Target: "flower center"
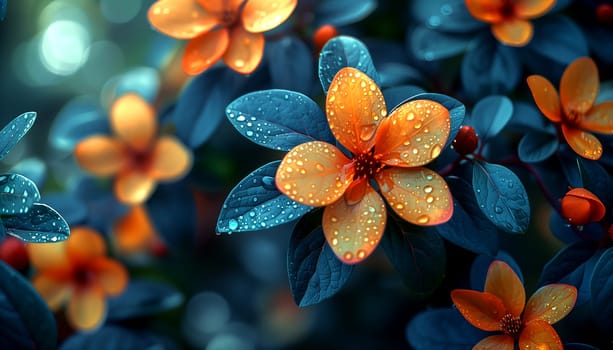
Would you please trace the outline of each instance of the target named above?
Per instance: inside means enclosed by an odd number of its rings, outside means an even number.
[[[515,17],[515,7],[514,0],[505,0],[502,5],[501,9],[500,10],[501,15],[506,19]]]
[[[73,274],[73,279],[76,284],[81,287],[83,287],[87,286],[92,282],[94,278],[94,274],[88,269],[84,267],[80,266],[79,266],[74,269]]]
[[[229,9],[224,9],[219,16],[220,24],[225,27],[231,27],[236,21],[238,17],[238,13],[236,11]]]
[[[131,154],[131,165],[133,169],[137,169],[142,171],[146,171],[150,168],[152,161],[152,152],[148,151],[137,151],[133,150]]]
[[[366,178],[369,179],[373,178],[377,173],[383,169],[385,165],[378,160],[374,153],[374,148],[369,151],[363,152],[355,155],[353,160],[355,165],[354,170],[355,168],[354,180]]]
[[[579,112],[572,110],[570,110],[563,114],[565,124],[575,127],[578,127],[583,117],[583,114]]]
[[[511,336],[515,338],[519,336],[522,328],[522,323],[520,318],[509,313],[509,314],[504,315],[500,321],[500,329],[507,335]]]

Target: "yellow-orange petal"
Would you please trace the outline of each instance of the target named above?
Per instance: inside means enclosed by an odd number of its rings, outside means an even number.
[[[508,264],[497,259],[496,261],[492,262],[488,270],[484,288],[484,291],[498,296],[504,304],[507,311],[515,316],[520,316],[524,308],[526,298],[524,286],[518,276]]]
[[[562,350],[563,348],[562,342],[554,328],[546,322],[541,320],[535,320],[525,325],[519,337],[519,349],[537,349],[558,350]]]
[[[374,144],[376,132],[380,123],[387,114],[386,105],[381,91],[375,82],[364,73],[354,67],[345,67],[337,72],[329,87],[326,99],[326,108],[327,118],[332,132],[339,142],[354,154],[370,150]]]
[[[43,298],[52,311],[56,311],[69,300],[72,290],[71,284],[66,281],[56,279],[43,273],[40,273],[32,278],[32,283],[34,287]]]
[[[192,152],[180,142],[177,138],[170,136],[165,136],[159,138],[152,150],[152,162],[149,171],[149,175],[156,180],[174,180],[183,176],[191,169],[192,163]]]
[[[556,123],[561,121],[561,108],[559,96],[555,88],[549,80],[539,75],[532,75],[527,78],[527,82],[535,102],[540,111],[552,122]]]
[[[297,3],[297,0],[248,0],[243,9],[241,17],[243,25],[248,32],[259,33],[267,31],[275,28],[288,19],[296,7]]]
[[[506,335],[493,335],[485,338],[478,342],[472,349],[475,350],[514,350],[514,341],[513,337]]]
[[[98,176],[108,176],[116,173],[128,162],[128,152],[126,146],[121,140],[105,136],[92,136],[78,143],[75,149],[75,156],[78,163],[84,170]]]
[[[126,215],[120,218],[113,226],[112,230],[114,241],[119,251],[125,254],[129,254],[142,251],[150,246],[155,240],[157,233],[143,205],[136,205],[131,208]]]
[[[530,19],[537,18],[542,16],[552,9],[555,4],[556,0],[520,0],[515,2],[515,15],[521,18],[526,19]]]
[[[535,320],[543,320],[550,324],[554,324],[567,315],[574,307],[577,297],[577,290],[574,286],[565,284],[551,284],[539,288],[531,297],[528,301],[525,308],[523,318],[524,323],[529,323]]]
[[[427,164],[439,156],[449,136],[450,130],[450,117],[448,109],[438,102],[427,100],[415,100],[404,104],[393,110],[389,117],[382,121],[376,133],[375,142],[375,153],[380,161],[388,165],[402,167],[414,167]]]
[[[233,70],[242,74],[248,74],[254,71],[262,60],[265,42],[264,35],[260,33],[253,33],[246,31],[242,26],[236,26],[231,31],[229,45],[223,57],[225,64]]]
[[[103,322],[106,315],[106,302],[104,292],[100,287],[92,286],[92,287],[75,290],[72,297],[69,302],[67,310],[67,318],[69,322],[75,329],[82,330],[90,330],[100,326]]]
[[[182,66],[185,73],[192,75],[196,75],[202,73],[218,61],[223,56],[227,49],[229,44],[229,31],[225,28],[218,28],[190,40],[186,46],[183,57]]]
[[[139,151],[144,151],[148,149],[153,141],[157,132],[157,117],[155,111],[148,102],[138,95],[133,93],[128,93],[118,98],[111,107],[110,114],[111,125],[115,133],[127,144],[133,149]]]
[[[500,330],[500,319],[507,313],[503,303],[499,298],[491,293],[460,289],[456,289],[451,292],[451,297],[455,306],[469,323],[482,330],[489,331],[496,331]]]
[[[79,226],[71,228],[71,234],[66,241],[66,253],[72,262],[78,263],[83,262],[89,262],[96,258],[106,256],[106,244],[100,233],[90,228],[82,226]]]
[[[562,124],[562,132],[567,142],[574,152],[587,159],[593,160],[597,160],[602,156],[603,148],[601,142],[591,133]]]
[[[580,128],[591,131],[600,133],[609,134],[613,134],[613,101],[607,102],[600,103],[596,105],[591,108],[580,122]]]
[[[283,159],[276,173],[276,185],[280,191],[293,200],[303,204],[314,206],[323,206],[334,202],[340,198],[353,180],[354,170],[349,159],[335,146],[321,141],[314,141],[299,145],[289,151]]]
[[[386,221],[386,213],[385,204],[380,196],[366,181],[362,181],[365,187],[365,191],[361,200],[355,202],[353,198],[346,198],[347,194],[325,208],[322,221],[324,234],[329,245],[337,257],[346,264],[356,264],[367,258],[376,248],[384,232]]]
[[[507,19],[501,22],[492,24],[491,28],[493,34],[497,40],[506,45],[513,46],[524,46],[528,44],[532,38],[533,34],[533,26],[531,22],[521,19],[514,18],[510,19]]]
[[[572,62],[565,70],[560,81],[560,97],[562,106],[567,115],[576,112],[582,114],[587,113],[594,104],[598,94],[599,88],[599,81],[598,70],[593,60],[589,57],[581,57]]]
[[[27,246],[30,262],[34,268],[40,271],[46,270],[69,269],[70,265],[70,262],[66,253],[66,245],[67,241],[61,241],[63,242],[47,243],[28,243]]]
[[[155,189],[157,182],[148,175],[137,171],[126,171],[119,174],[116,178],[114,184],[114,192],[118,200],[124,203],[134,205],[143,203],[148,199]]]
[[[102,288],[106,295],[113,296],[117,295],[124,291],[127,285],[129,276],[125,267],[116,261],[104,257],[100,257],[91,262],[89,265],[94,275],[97,282]]]
[[[445,180],[437,173],[429,169],[421,167],[415,168],[393,168],[383,170],[376,175],[376,180],[380,187],[381,193],[393,210],[406,221],[417,225],[426,226],[437,225],[448,221],[453,213],[453,199]]]
[[[481,21],[489,23],[495,23],[500,21],[504,19],[503,13],[503,9],[505,4],[505,0],[465,0],[466,7],[471,15],[475,18]]]
[[[150,7],[148,13],[148,19],[152,26],[159,31],[165,34],[178,39],[191,39],[209,30],[219,23],[217,18],[213,16],[194,0],[159,0]]]

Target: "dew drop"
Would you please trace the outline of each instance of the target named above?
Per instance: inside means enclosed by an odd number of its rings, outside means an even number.
[[[427,186],[424,186],[423,190],[425,191],[423,192],[430,193],[433,191],[433,187],[429,185],[425,185]]]
[[[344,259],[347,260],[351,260],[353,258],[353,254],[349,252],[346,252],[344,255]]]
[[[321,172],[323,172],[325,170],[324,166],[320,163],[316,163],[315,166],[316,170],[317,170]]]
[[[503,209],[501,207],[497,206],[494,209],[495,213],[499,214],[503,213]]]
[[[239,68],[244,67],[245,65],[245,61],[240,59],[238,59],[234,61],[235,66]]]
[[[442,150],[441,146],[439,145],[435,145],[431,150],[431,158],[435,158],[439,156]]]
[[[337,238],[333,238],[332,241],[332,245],[334,246],[338,245],[338,240]]]
[[[242,122],[246,120],[245,116],[241,115],[237,117],[236,120],[240,122]]]
[[[417,218],[417,223],[421,224],[425,224],[429,222],[430,217],[426,215],[422,215]]]
[[[366,125],[361,128],[359,138],[360,136],[360,140],[365,141],[363,142],[370,141],[374,136],[377,128],[376,124],[368,124],[370,125]]]
[[[358,249],[357,256],[359,259],[363,259],[365,257],[366,253],[364,250],[359,250]],[[553,308],[552,309],[553,311]]]
[[[230,219],[228,223],[228,226],[230,230],[236,230],[238,227],[238,221],[234,219]]]
[[[404,205],[401,203],[397,203],[399,204],[396,204],[395,208],[399,210],[400,210],[404,209]]]

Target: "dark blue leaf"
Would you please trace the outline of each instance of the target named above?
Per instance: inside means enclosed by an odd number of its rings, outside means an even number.
[[[579,343],[564,343],[564,349],[567,350],[599,350],[598,348],[587,344]]]
[[[310,50],[303,41],[294,36],[285,36],[281,39],[266,44],[269,66],[269,68],[272,84],[275,88],[284,89],[309,94],[314,86],[314,61]]]
[[[318,74],[324,91],[327,91],[334,77],[338,71],[345,67],[351,67],[356,68],[363,72],[379,85],[381,81],[375,68],[369,52],[366,46],[360,41],[352,37],[344,36],[337,36],[327,42],[321,51],[319,59],[319,70]]]
[[[518,145],[518,155],[520,160],[529,163],[534,163],[543,161],[552,156],[557,150],[559,146],[558,135],[547,132],[535,131],[529,131],[523,136]]]
[[[244,178],[228,195],[221,210],[217,223],[217,231],[231,233],[266,229],[296,220],[311,210],[313,208],[293,201],[278,190],[275,181],[275,177],[280,161],[274,161],[259,168]]]
[[[393,266],[400,275],[408,288],[411,297],[417,299],[425,298],[433,292],[439,285],[443,278],[445,270],[446,256],[444,242],[434,229],[412,225],[395,216],[388,216],[386,228],[380,243]]]
[[[321,0],[316,1],[317,5],[314,16],[315,26],[316,27],[326,24],[337,26],[342,26],[357,22],[369,15],[377,6],[377,0],[356,0],[351,3],[351,6],[347,6],[347,2],[344,0]]]
[[[285,90],[272,89],[253,92],[242,96],[230,103],[226,109],[227,117],[234,127],[244,136],[253,142],[272,149],[287,151],[300,144],[311,141],[318,140],[334,144],[335,140],[329,128],[327,119],[324,113],[315,102],[301,93]]]
[[[493,95],[482,99],[474,106],[471,119],[473,127],[475,128],[482,142],[486,142],[491,138],[495,137],[507,124],[510,120],[513,113],[513,105],[510,99],[505,96]]]
[[[583,181],[579,170],[577,161],[579,157],[566,143],[561,143],[560,146],[559,151],[557,154],[559,161],[561,165],[562,171],[567,181],[569,186],[573,187],[583,187]]]
[[[444,149],[448,147],[456,136],[464,121],[465,114],[466,110],[464,104],[457,100],[444,94],[432,93],[425,93],[423,94],[419,94],[409,98],[407,101],[422,99],[435,101],[441,104],[449,110],[450,116],[450,133],[445,146]]]
[[[162,236],[165,242],[171,246],[178,245],[187,242],[191,242],[196,228],[196,209],[194,195],[190,187],[185,180],[177,182],[164,184],[159,185],[153,195],[146,203],[146,208],[153,225],[160,236]]]
[[[469,12],[463,0],[415,0],[410,3],[410,13],[415,19],[425,25],[433,31],[440,31],[454,33],[468,33],[486,27],[486,24],[475,19]]]
[[[508,233],[522,233],[527,230],[530,220],[530,205],[526,191],[523,185],[515,173],[503,166],[482,161],[475,161],[473,169],[473,177],[472,182],[475,195],[481,209],[486,216],[498,227]]]
[[[582,27],[586,33],[586,37],[588,41],[590,48],[598,58],[608,64],[613,64],[613,46],[609,44],[610,37],[613,37],[613,28],[597,25],[592,27]]]
[[[17,174],[0,174],[0,215],[9,215],[26,213],[32,205],[40,200],[40,194],[36,185],[36,184],[24,176]]]
[[[123,95],[127,93],[135,93],[151,103],[153,103],[156,98],[157,97],[160,85],[160,79],[158,71],[150,67],[143,66],[133,68],[122,74],[113,78],[107,85],[113,89],[113,95],[115,98]]]
[[[19,313],[15,309],[4,293],[0,292],[0,322],[3,326],[0,329],[0,348],[5,349],[33,350],[37,349],[35,345],[32,341],[24,324]]]
[[[480,330],[468,323],[456,309],[449,308],[447,309],[437,309],[427,310],[418,314],[412,319],[408,325],[406,334],[409,343],[415,350],[470,350],[482,339],[491,334]]]
[[[596,161],[593,161],[578,157],[577,162],[583,185],[583,187],[595,194],[603,203],[608,208],[613,207],[613,187],[613,179],[609,173]]]
[[[137,330],[131,330],[114,326],[105,326],[93,332],[85,332],[77,333],[69,338],[61,344],[60,350],[125,350],[142,349],[171,350],[178,349],[174,345],[148,332]]]
[[[62,241],[68,238],[70,231],[68,224],[65,221],[53,208],[41,203],[34,203],[30,208],[27,213],[5,216],[1,217],[7,233],[27,242],[35,243],[56,242]]]
[[[384,89],[382,92],[384,96],[386,103],[387,108],[391,110],[395,109],[398,106],[409,98],[415,95],[424,93],[425,91],[421,88],[416,86],[410,85],[404,85],[400,86],[396,86],[391,88]]]
[[[344,264],[337,258],[327,243],[325,239],[321,225],[321,213],[318,211],[304,217],[297,223],[291,236],[288,251],[288,276],[292,293],[296,304],[302,307],[317,304],[337,293],[345,285],[353,270],[353,266]]]
[[[12,167],[9,171],[9,173],[16,173],[24,176],[29,179],[33,181],[38,188],[43,188],[46,179],[47,171],[47,167],[45,163],[41,160],[37,158],[27,158],[20,161]]]
[[[546,65],[551,62],[566,66],[579,57],[589,55],[588,46],[582,31],[574,22],[561,15],[556,15],[552,16],[546,16],[534,21],[534,34],[532,39],[526,47],[532,54],[542,58],[540,62],[532,62],[528,61],[527,63],[540,63]]]
[[[609,248],[603,253],[594,267],[591,282],[591,297],[593,314],[595,322],[598,326],[606,334],[613,334],[613,320],[610,315],[613,315],[613,286],[613,248]]]
[[[119,296],[108,299],[108,307],[107,320],[114,321],[137,318],[154,315],[161,312],[173,309],[181,305],[184,299],[183,294],[176,289],[168,285],[153,281],[139,280],[131,280],[126,289]]]
[[[0,130],[0,159],[3,159],[28,131],[34,123],[36,119],[36,112],[26,112],[15,118]]]
[[[79,97],[72,100],[65,105],[58,113],[50,127],[49,134],[49,140],[52,146],[57,149],[63,151],[72,151],[76,144],[83,139],[95,134],[110,134],[110,124],[107,116],[100,108],[95,100],[91,100],[83,97]]]
[[[555,128],[552,123],[547,120],[541,113],[536,106],[534,102],[531,102],[513,101],[513,114],[509,126],[522,133],[529,131],[550,131],[555,134]]]
[[[433,30],[424,26],[416,26],[407,37],[409,47],[416,58],[426,61],[433,61],[451,57],[459,54],[465,51],[474,35],[472,34],[467,34],[445,33]]]
[[[53,208],[62,216],[69,226],[72,226],[83,223],[87,219],[88,213],[87,205],[80,199],[68,193],[53,193],[51,194],[46,194],[41,201]]]
[[[6,14],[7,4],[7,0],[0,0],[0,21],[4,19]]]
[[[555,210],[551,212],[549,223],[549,227],[554,236],[561,241],[567,244],[583,240],[586,240],[595,242],[600,240],[605,233],[600,223],[591,223],[580,227],[572,225]]]
[[[523,275],[519,266],[512,256],[503,251],[499,251],[495,256],[481,255],[477,256],[471,265],[470,278],[470,289],[480,291],[484,291],[485,282],[490,265],[495,260],[499,260],[503,261],[509,265],[517,275],[523,284],[524,281]]]

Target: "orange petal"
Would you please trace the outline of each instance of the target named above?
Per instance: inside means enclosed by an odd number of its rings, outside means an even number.
[[[296,7],[298,0],[249,0],[244,7],[241,16],[243,25],[247,31],[257,33],[268,31],[275,28],[285,21],[292,13]]]
[[[245,0],[197,0],[198,3],[209,12],[219,17],[230,14],[237,14],[240,6]]]
[[[504,18],[503,13],[503,9],[505,4],[505,0],[465,0],[466,7],[472,16],[477,19],[489,23],[493,23],[501,21]]]
[[[66,252],[66,245],[67,241],[61,241],[63,242],[47,243],[28,243],[26,245],[32,266],[38,270],[45,270],[66,269],[70,269],[70,262],[68,259]]]
[[[419,167],[417,168],[388,168],[377,174],[376,180],[380,187],[383,196],[394,211],[405,220],[411,223],[424,226],[438,225],[449,220],[453,212],[452,196],[444,179],[437,173],[427,168]]]
[[[96,280],[102,288],[106,295],[113,296],[120,294],[127,286],[129,276],[125,267],[114,260],[102,257],[94,260],[90,265],[91,268],[96,277]]]
[[[150,176],[157,180],[172,180],[177,179],[183,176],[191,169],[192,163],[192,156],[191,151],[182,144],[179,140],[174,137],[169,136],[165,136],[158,139],[152,151],[152,163],[149,172]]]
[[[155,3],[149,8],[148,15],[149,21],[154,28],[165,34],[178,39],[191,39],[209,30],[218,24],[218,20],[203,8],[203,7],[193,0],[160,0]]]
[[[106,255],[106,247],[105,242],[100,233],[88,227],[79,226],[71,228],[71,234],[66,241],[66,252],[72,262],[89,262],[96,258],[101,257]]]
[[[355,68],[345,67],[336,74],[331,83],[326,97],[326,112],[331,131],[339,142],[354,154],[370,150],[374,144],[376,132],[380,122],[387,114],[386,105],[382,94],[376,83],[364,73]]]
[[[118,249],[121,253],[129,254],[141,251],[152,244],[157,234],[155,229],[144,207],[140,205],[138,205],[131,208],[128,213],[117,221],[113,226],[112,230],[114,239]]]
[[[229,33],[227,29],[223,28],[220,28],[201,35],[189,41],[185,48],[182,65],[185,73],[192,75],[196,75],[203,72],[214,64],[223,56],[227,49],[229,44]]]
[[[562,342],[554,328],[546,322],[541,320],[536,320],[526,324],[519,337],[519,349],[539,349],[558,350],[562,350],[563,348]]]
[[[374,251],[382,236],[386,222],[386,213],[385,204],[379,194],[364,180],[365,191],[362,199],[356,202],[351,198],[347,198],[347,194],[325,208],[322,221],[324,234],[328,243],[338,258],[346,264],[354,264],[363,261]]]
[[[451,297],[455,306],[469,323],[482,330],[489,331],[500,331],[500,320],[506,313],[503,302],[495,295],[485,292],[481,292],[470,290],[456,289],[451,292]]]
[[[65,302],[69,300],[72,290],[71,285],[65,281],[59,280],[41,273],[33,277],[32,282],[34,287],[44,299],[49,307],[53,311],[57,311]]]
[[[508,264],[497,259],[496,261],[492,262],[488,270],[484,290],[499,297],[504,304],[507,311],[515,316],[520,316],[524,308],[525,300],[526,296],[524,287],[518,276]]]
[[[602,156],[603,148],[601,142],[592,134],[586,131],[570,127],[562,123],[562,131],[565,138],[570,147],[579,155],[587,159],[594,160],[598,160]]]
[[[279,190],[293,200],[303,204],[314,206],[323,206],[337,201],[353,181],[353,168],[349,159],[336,147],[327,143],[319,141],[314,141],[299,145],[288,152],[282,161],[276,173],[276,183]]]
[[[78,143],[74,150],[76,159],[80,166],[86,171],[98,176],[107,176],[117,173],[126,163],[128,159],[127,149],[124,143],[117,139],[106,136],[92,136]]]
[[[115,133],[129,145],[133,149],[139,151],[144,151],[148,149],[154,139],[157,132],[157,117],[155,112],[148,102],[138,95],[133,93],[128,93],[118,98],[113,104],[110,111],[111,125]]]
[[[547,13],[555,4],[556,0],[519,0],[515,2],[515,14],[519,17],[525,19],[531,19],[540,17]]]
[[[541,287],[537,290],[527,302],[523,317],[524,323],[529,323],[535,320],[543,320],[550,324],[554,324],[567,315],[574,307],[577,297],[577,290],[574,286],[565,284],[552,284]]]
[[[580,122],[580,127],[583,129],[595,132],[607,134],[613,134],[613,102],[603,102],[592,107]]]
[[[427,100],[416,100],[404,104],[393,110],[389,117],[382,121],[377,131],[375,139],[375,151],[380,161],[388,165],[403,167],[414,167],[427,164],[440,155],[449,135],[450,129],[450,120],[449,111],[442,105],[436,102]]]
[[[69,302],[67,310],[67,318],[69,322],[75,329],[82,330],[90,330],[95,328],[103,323],[106,313],[106,303],[103,290],[100,287],[94,286],[93,287],[77,290]]]
[[[513,18],[512,19],[508,19],[498,23],[493,24],[491,28],[493,34],[497,39],[497,40],[506,45],[513,46],[524,46],[528,44],[532,38],[533,34],[533,25],[529,21]]]
[[[597,67],[592,59],[588,57],[581,57],[572,62],[563,73],[560,84],[560,95],[561,103],[567,115],[573,112],[577,112],[581,114],[587,113],[594,104],[598,94],[599,88],[599,79]]]
[[[535,102],[540,111],[552,122],[556,123],[561,121],[561,110],[559,97],[555,88],[549,80],[539,75],[532,75],[527,78],[527,82]]]
[[[606,207],[598,197],[591,192],[583,188],[574,188],[565,194],[561,201],[560,207],[562,216],[574,225],[584,225],[588,223],[600,221],[604,216],[606,212]]]
[[[119,174],[115,180],[114,187],[114,192],[118,200],[124,203],[133,205],[145,202],[153,192],[156,186],[156,181],[147,175],[137,171],[127,171]]]
[[[254,71],[262,60],[264,50],[265,40],[263,34],[257,33],[250,33],[240,26],[237,26],[232,29],[230,36],[230,41],[227,50],[223,56],[223,59],[227,66],[237,72],[244,74],[248,74]]]
[[[494,335],[485,338],[476,344],[472,349],[475,350],[514,350],[514,341],[513,337],[506,335]]]

